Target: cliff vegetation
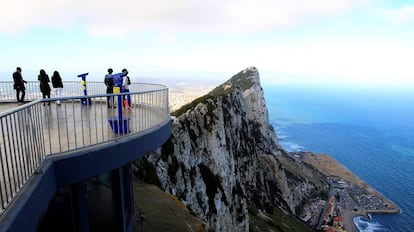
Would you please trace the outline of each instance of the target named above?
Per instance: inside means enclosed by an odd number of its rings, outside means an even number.
[[[158,185],[161,189],[175,196],[189,208],[193,214],[198,216],[204,224],[207,231],[309,231],[313,230],[299,219],[305,205],[317,193],[325,193],[329,191],[329,185],[325,176],[310,165],[299,161],[291,154],[283,150],[279,145],[274,130],[269,123],[268,114],[258,71],[253,66],[240,72],[207,94],[173,112],[171,138],[156,152],[150,153],[141,160],[136,162],[136,175],[140,178]]]

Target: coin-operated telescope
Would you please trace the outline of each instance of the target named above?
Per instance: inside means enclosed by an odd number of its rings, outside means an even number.
[[[84,95],[86,97],[81,99],[81,104],[84,105],[91,105],[91,100],[90,98],[86,98],[87,94],[86,77],[89,73],[82,73],[84,74],[80,74],[76,77],[80,77],[82,79],[81,82],[82,87],[84,94]]]
[[[118,117],[111,118],[108,120],[115,133],[120,134],[125,134],[130,132],[129,125],[129,121],[130,121],[129,117],[123,117],[122,106],[122,101],[123,97],[122,95],[118,95],[117,97],[118,111]],[[128,74],[128,70],[123,72],[109,75],[108,78],[113,78],[114,84],[113,90],[113,94],[119,94],[121,93],[122,84],[123,82],[123,78]]]
[[[114,88],[113,94],[114,93],[120,93],[120,90],[122,86],[123,82],[123,78],[128,74],[128,71],[123,71],[125,72],[122,72],[114,74],[109,75],[109,78],[113,78],[115,87]],[[119,89],[115,89],[117,86]]]

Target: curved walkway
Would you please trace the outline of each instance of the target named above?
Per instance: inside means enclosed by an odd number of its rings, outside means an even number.
[[[38,100],[22,105],[18,105],[14,103],[6,103],[0,104],[0,110],[7,110],[0,114],[0,216],[6,209],[47,157],[64,155],[79,150],[115,141],[143,135],[164,125],[169,122],[170,118],[168,106],[168,90],[165,86],[148,84],[147,87],[142,83],[142,91],[130,92],[132,103],[129,110],[120,105],[108,109],[106,101],[107,97],[114,97],[118,103],[122,102],[123,94],[113,95],[102,94],[85,97],[81,96],[66,97],[61,99],[62,105],[55,104],[55,98],[45,102]],[[0,97],[0,102],[5,99]],[[5,84],[0,83],[0,87]]]

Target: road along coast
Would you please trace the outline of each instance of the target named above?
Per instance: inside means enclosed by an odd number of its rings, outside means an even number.
[[[357,176],[330,156],[325,154],[317,154],[309,152],[301,152],[300,155],[296,154],[295,157],[299,156],[302,161],[311,165],[327,176],[330,181],[332,195],[336,199],[337,210],[340,214],[346,231],[358,231],[352,219],[357,216],[363,216],[368,218],[368,214],[396,214],[400,212],[399,207],[380,193],[364,182]]]

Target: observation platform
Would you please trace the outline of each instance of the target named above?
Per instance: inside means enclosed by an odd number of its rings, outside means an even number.
[[[147,153],[160,147],[169,138],[171,129],[168,102],[168,87],[161,85],[139,83],[130,86],[130,92],[110,95],[104,93],[106,88],[102,82],[87,82],[88,96],[83,96],[79,82],[64,82],[63,96],[60,105],[56,104],[56,98],[44,100],[34,90],[38,91],[38,82],[29,82],[26,87],[26,104],[17,104],[11,82],[0,82],[0,231],[37,231],[48,220],[45,216],[50,209],[50,205],[57,196],[70,196],[72,204],[70,206],[73,216],[70,225],[75,231],[98,231],[109,226],[103,221],[109,221],[92,214],[98,205],[97,200],[103,186],[110,185],[110,191],[106,193],[113,201],[107,206],[112,208],[114,218],[110,224],[117,231],[133,231],[133,205],[131,189],[131,170],[130,163],[140,158]],[[129,110],[121,105],[122,99],[128,94],[132,98]],[[108,107],[107,98],[114,98],[115,106]],[[100,187],[96,187],[96,183],[100,183]]]

